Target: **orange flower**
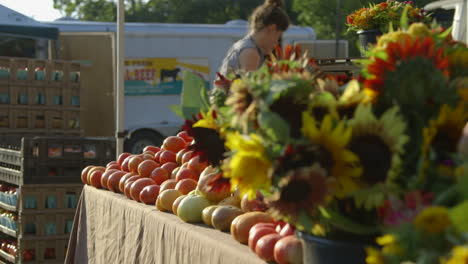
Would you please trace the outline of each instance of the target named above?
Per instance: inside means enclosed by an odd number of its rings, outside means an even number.
[[[423,57],[433,62],[435,68],[441,71],[445,76],[449,76],[449,63],[448,58],[443,55],[443,49],[435,47],[434,40],[430,37],[413,39],[408,36],[402,41],[389,43],[386,49],[387,59],[376,58],[367,66],[367,70],[372,76],[372,78],[365,80],[365,88],[370,90],[378,95],[381,91],[383,89],[386,73],[396,71],[397,67],[406,61],[408,61],[418,57]]]

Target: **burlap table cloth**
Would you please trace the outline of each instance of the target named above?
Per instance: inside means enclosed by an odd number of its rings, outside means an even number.
[[[173,214],[160,212],[153,206],[145,205],[128,199],[122,195],[85,186],[79,202],[70,239],[65,263],[75,264],[92,263],[107,264],[126,263],[149,263],[199,264],[216,263],[228,264],[233,263],[251,264],[266,263],[260,259],[246,246],[235,241],[230,234],[218,231],[201,224],[191,224],[185,223]]]

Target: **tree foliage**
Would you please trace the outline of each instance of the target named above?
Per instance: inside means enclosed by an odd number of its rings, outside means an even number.
[[[263,0],[199,0],[195,1],[191,0],[125,0],[126,17],[126,21],[131,22],[158,22],[181,23],[224,23],[227,21],[235,19],[247,19],[255,7],[263,3]],[[86,21],[116,21],[116,6],[117,0],[54,0],[54,7],[71,17]],[[286,6],[291,15],[295,13],[291,10],[292,4],[287,1]]]
[[[125,0],[126,22],[151,22],[174,23],[224,23],[230,20],[237,19],[247,20],[253,9],[264,2],[263,0]],[[337,25],[339,29],[339,39],[349,39],[351,49],[350,54],[355,55],[359,54],[356,47],[357,38],[354,33],[346,34],[346,16],[354,11],[371,3],[378,3],[386,0],[341,0],[341,8],[337,11],[337,4],[339,0],[284,0],[286,10],[290,17],[293,24],[296,24],[313,27],[319,39],[334,39]],[[54,0],[54,7],[60,10],[68,16],[86,21],[116,21],[116,6],[117,0]],[[420,8],[433,0],[413,0]]]

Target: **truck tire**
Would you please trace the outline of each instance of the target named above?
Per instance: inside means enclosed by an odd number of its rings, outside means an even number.
[[[141,154],[144,147],[149,146],[147,145],[159,146],[161,145],[164,139],[161,135],[155,132],[146,130],[142,130],[144,131],[138,131],[131,134],[131,137],[126,140],[125,139],[124,147],[124,151],[127,152],[134,154]]]

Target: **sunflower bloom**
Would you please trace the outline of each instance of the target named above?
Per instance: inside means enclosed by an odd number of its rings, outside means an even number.
[[[308,215],[312,215],[316,212],[317,206],[325,203],[333,185],[330,181],[330,178],[327,178],[326,171],[317,164],[313,165],[315,166],[300,168],[292,171],[280,180],[279,184],[280,190],[272,195],[269,199],[268,203],[270,207],[270,211],[275,218],[280,219],[284,216],[296,219],[301,211],[306,211]]]
[[[431,234],[439,234],[445,230],[445,229],[451,225],[451,223],[448,212],[447,208],[439,206],[430,206],[421,211],[416,217],[414,221],[416,228],[423,232]]]
[[[382,253],[382,252],[377,249],[373,247],[368,247],[364,250],[366,250],[367,257],[366,258],[366,264],[383,264],[385,263],[383,254]]]
[[[349,145],[350,150],[358,156],[359,160],[359,167],[362,168],[362,174],[359,180],[359,184],[363,187],[368,187],[379,184],[389,187],[393,185],[395,180],[399,174],[402,162],[401,157],[404,153],[404,147],[410,138],[405,133],[406,127],[406,123],[399,114],[399,110],[396,106],[386,111],[379,119],[372,113],[372,105],[361,104],[356,108],[355,117],[348,123],[352,129],[352,136]],[[355,197],[358,205],[365,204],[367,209],[381,205],[384,197],[380,191],[372,195],[367,194],[363,197]],[[379,152],[379,156],[374,154]]]
[[[231,179],[231,189],[234,191],[236,187],[240,190],[241,198],[246,192],[249,196],[249,200],[254,198],[258,189],[268,190],[270,186],[270,178],[272,163],[267,157],[261,140],[257,135],[252,134],[247,138],[237,133],[232,133],[227,135],[226,145],[230,150],[235,152],[234,154],[227,162],[224,169],[225,173],[224,177]]]
[[[217,130],[220,128],[216,121],[217,114],[216,113],[214,109],[210,109],[207,113],[201,113],[202,119],[198,120],[193,126],[194,127],[202,127]]]
[[[254,122],[256,119],[257,105],[251,92],[251,89],[245,81],[240,79],[236,79],[233,83],[230,89],[231,93],[226,101],[226,105],[231,107],[234,114],[235,114],[232,120],[232,125],[240,127],[246,132],[249,122]]]
[[[446,264],[464,264],[468,263],[468,245],[464,246],[457,246],[452,249],[451,258],[446,262],[443,263]]]
[[[382,246],[382,253],[388,255],[398,255],[402,253],[402,249],[398,246],[398,242],[397,238],[394,235],[388,234],[382,236],[377,238],[376,240],[379,245]]]
[[[447,105],[443,105],[440,110],[439,114],[437,118],[429,122],[429,126],[423,129],[423,142],[421,155],[423,162],[423,171],[420,177],[424,178],[424,172],[429,168],[429,161],[428,159],[430,150],[434,148],[437,152],[439,161],[444,159],[451,160],[447,153],[456,153],[459,140],[463,133],[463,130],[468,120],[468,108],[464,102],[460,102],[456,108],[452,108]]]
[[[358,189],[358,185],[355,183],[355,179],[359,177],[362,171],[353,165],[358,162],[358,157],[346,148],[351,138],[351,129],[345,126],[344,121],[340,121],[335,126],[333,123],[333,119],[331,115],[326,115],[321,123],[317,122],[308,112],[303,112],[303,126],[302,131],[304,136],[320,147],[324,154],[324,157],[320,160],[320,165],[329,171],[329,176],[335,178],[337,182],[336,195],[337,197],[341,198]]]
[[[402,100],[406,103],[411,105],[415,98],[408,98],[408,92],[412,92],[411,97],[418,91],[411,91],[409,87],[401,80],[403,76],[397,79],[393,83],[392,76],[396,73],[406,75],[405,69],[411,64],[418,63],[415,59],[422,59],[428,62],[432,68],[423,69],[427,71],[431,70],[433,74],[439,74],[445,78],[449,77],[449,60],[444,54],[442,48],[436,48],[434,40],[430,37],[422,38],[422,37],[414,39],[408,35],[401,40],[396,42],[389,42],[385,49],[386,54],[385,58],[376,57],[371,59],[366,69],[371,76],[364,83],[364,90],[371,90],[365,93],[374,97],[371,99],[376,102],[379,97],[391,98],[394,100]],[[426,100],[432,98],[416,98],[419,100]],[[438,95],[426,95],[429,97]],[[429,90],[426,86],[424,90]]]

